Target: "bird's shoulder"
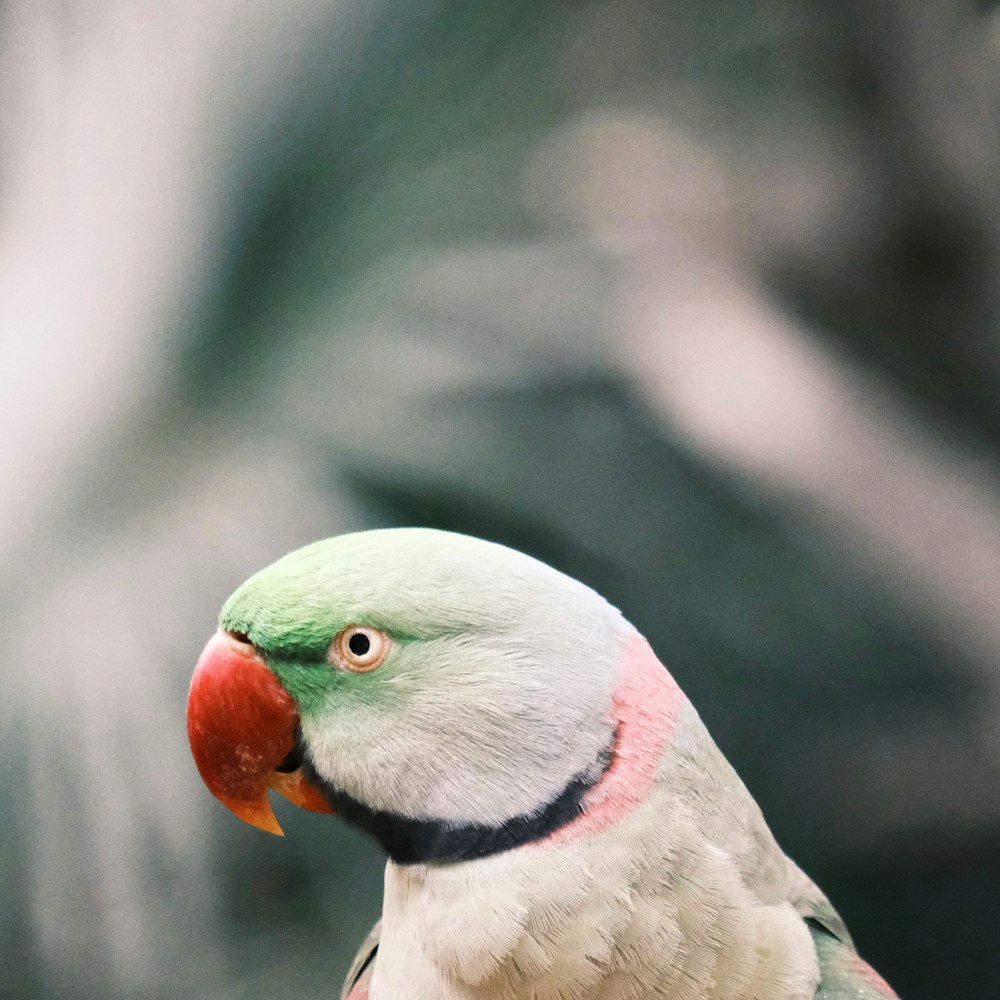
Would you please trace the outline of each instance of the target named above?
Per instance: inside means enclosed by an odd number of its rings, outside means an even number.
[[[340,1000],[367,1000],[376,957],[378,951],[381,932],[381,920],[374,926],[362,943],[354,959],[346,977],[340,996]]]

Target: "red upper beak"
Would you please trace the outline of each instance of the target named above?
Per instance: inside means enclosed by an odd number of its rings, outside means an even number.
[[[219,632],[208,642],[197,663],[188,695],[187,722],[189,741],[198,770],[210,791],[239,818],[265,831],[282,835],[268,796],[269,786],[297,805],[315,812],[333,812],[322,792],[306,781],[301,769],[276,771],[294,749],[299,718],[294,702],[251,645],[231,633]]]

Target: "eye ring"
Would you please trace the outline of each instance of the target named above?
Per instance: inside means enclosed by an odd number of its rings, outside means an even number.
[[[358,673],[366,673],[375,670],[384,662],[392,647],[392,641],[387,634],[376,628],[358,625],[352,625],[344,628],[335,636],[329,648],[328,659],[331,664],[341,669]]]

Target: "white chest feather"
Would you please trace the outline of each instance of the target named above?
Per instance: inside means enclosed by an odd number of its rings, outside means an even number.
[[[685,780],[675,757],[669,778],[624,822],[594,836],[566,843],[539,844],[462,865],[387,867],[382,938],[372,989],[372,1000],[718,1000],[812,1000],[819,973],[810,936],[794,905],[803,876],[783,857],[768,833],[742,816],[732,816],[731,833],[719,826],[726,818],[707,814],[678,794],[673,780]]]

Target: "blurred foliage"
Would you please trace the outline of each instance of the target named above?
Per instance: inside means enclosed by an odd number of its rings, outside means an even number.
[[[93,433],[51,511],[42,511],[6,566],[9,663],[33,662],[35,674],[14,689],[2,774],[11,829],[0,846],[5,996],[330,997],[380,903],[380,858],[371,845],[326,817],[282,813],[283,842],[241,827],[198,788],[183,737],[183,698],[191,665],[220,602],[244,576],[294,544],[359,526],[418,523],[483,535],[535,554],[603,592],[649,637],[759,801],[784,847],[829,892],[864,954],[908,1000],[997,996],[1000,841],[999,765],[980,739],[997,681],[952,627],[885,568],[884,554],[824,513],[816,496],[768,487],[699,446],[643,388],[647,365],[621,331],[619,314],[646,275],[723,265],[916,415],[913,432],[960,434],[995,487],[1000,154],[996,147],[996,29],[986,12],[906,3],[645,3],[390,3],[316,9],[300,39],[303,65],[268,67],[272,87],[288,91],[279,109],[238,124],[200,284],[158,329],[144,361],[157,377],[129,417]],[[657,244],[612,244],[585,215],[554,204],[573,183],[573,154],[562,153],[565,182],[532,193],[531,179],[560,136],[602,114],[661,121],[718,166],[730,199],[717,213],[696,177],[655,224]],[[217,86],[240,89],[218,38]],[[46,647],[52,634],[73,637],[73,658]],[[210,160],[222,145],[203,124],[199,147]],[[804,175],[807,192],[798,201],[788,179]]]

